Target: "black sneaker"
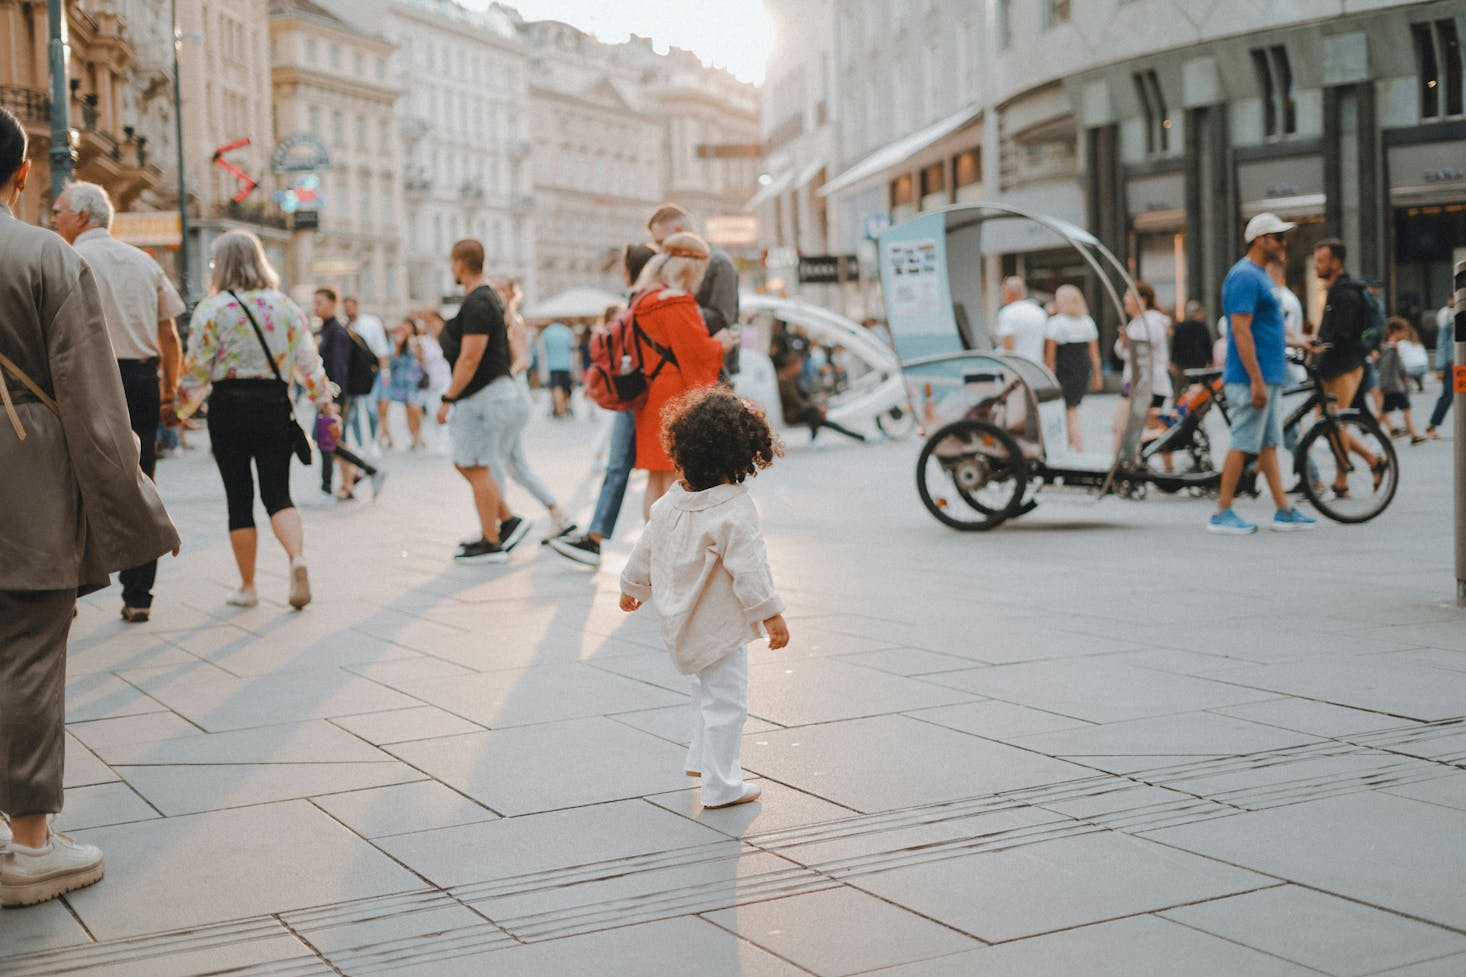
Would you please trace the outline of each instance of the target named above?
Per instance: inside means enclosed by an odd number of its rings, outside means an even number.
[[[509,552],[519,544],[528,534],[532,526],[532,522],[517,516],[512,516],[507,520],[501,521],[500,526],[501,546],[505,552]]]
[[[550,547],[559,554],[575,562],[592,567],[599,567],[601,560],[601,548],[599,543],[587,535],[567,537],[554,537],[549,542]]]
[[[457,562],[464,563],[504,564],[509,560],[509,552],[499,544],[481,538],[474,542],[462,544],[454,557]]]

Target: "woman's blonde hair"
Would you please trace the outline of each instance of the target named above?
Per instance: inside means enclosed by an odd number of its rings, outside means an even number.
[[[1082,291],[1074,285],[1065,284],[1058,287],[1054,296],[1054,301],[1057,314],[1078,318],[1090,315],[1089,309]]]
[[[711,252],[707,243],[697,235],[687,232],[678,232],[664,239],[659,253],[648,261],[635,286],[637,291],[657,285],[665,285],[689,293],[696,293],[706,271]]]
[[[278,289],[279,277],[266,256],[260,239],[249,231],[235,230],[224,233],[213,241],[210,249],[212,269],[209,286],[213,293],[236,290]]]

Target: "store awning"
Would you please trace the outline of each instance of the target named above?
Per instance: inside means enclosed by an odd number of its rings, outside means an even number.
[[[588,287],[575,287],[527,307],[521,312],[524,318],[530,320],[553,319],[586,319],[599,317],[610,306],[624,303],[624,297],[598,288]]]
[[[940,140],[964,128],[980,117],[984,108],[980,105],[971,105],[956,113],[885,146],[873,152],[822,187],[818,192],[823,197],[858,184],[883,173]]]
[[[788,170],[773,178],[771,182],[761,188],[744,206],[745,211],[753,210],[789,189],[795,175],[794,170]]]

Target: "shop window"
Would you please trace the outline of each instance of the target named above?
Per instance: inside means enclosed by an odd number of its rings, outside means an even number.
[[[893,208],[905,205],[913,205],[915,202],[913,181],[909,175],[904,174],[890,182],[890,203]]]
[[[1421,113],[1422,119],[1437,119],[1463,115],[1463,64],[1457,28],[1454,19],[1442,19],[1411,26],[1419,67]]]
[[[953,180],[955,188],[959,190],[965,187],[980,183],[982,179],[981,154],[979,149],[972,149],[956,155],[953,159]]]
[[[1169,137],[1172,124],[1158,78],[1156,70],[1148,70],[1133,75],[1145,119],[1147,153],[1151,155],[1164,154],[1169,151]]]
[[[1069,22],[1071,15],[1071,0],[1043,0],[1043,29],[1047,30],[1056,26]]]
[[[930,209],[945,205],[948,201],[946,194],[946,179],[945,164],[941,161],[922,168],[920,172],[920,183],[921,205],[922,209]]]
[[[1286,48],[1280,44],[1265,48],[1255,49],[1251,52],[1263,99],[1264,115],[1264,134],[1270,138],[1292,135],[1297,132],[1297,108],[1294,81]]]

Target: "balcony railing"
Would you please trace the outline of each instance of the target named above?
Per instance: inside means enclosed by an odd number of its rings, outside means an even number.
[[[232,201],[216,206],[214,216],[250,223],[260,226],[281,229],[289,229],[289,222],[287,216],[273,207],[261,203],[243,204]]]
[[[41,123],[49,123],[50,107],[50,99],[46,92],[35,90],[0,86],[0,106],[12,112],[24,122]]]

